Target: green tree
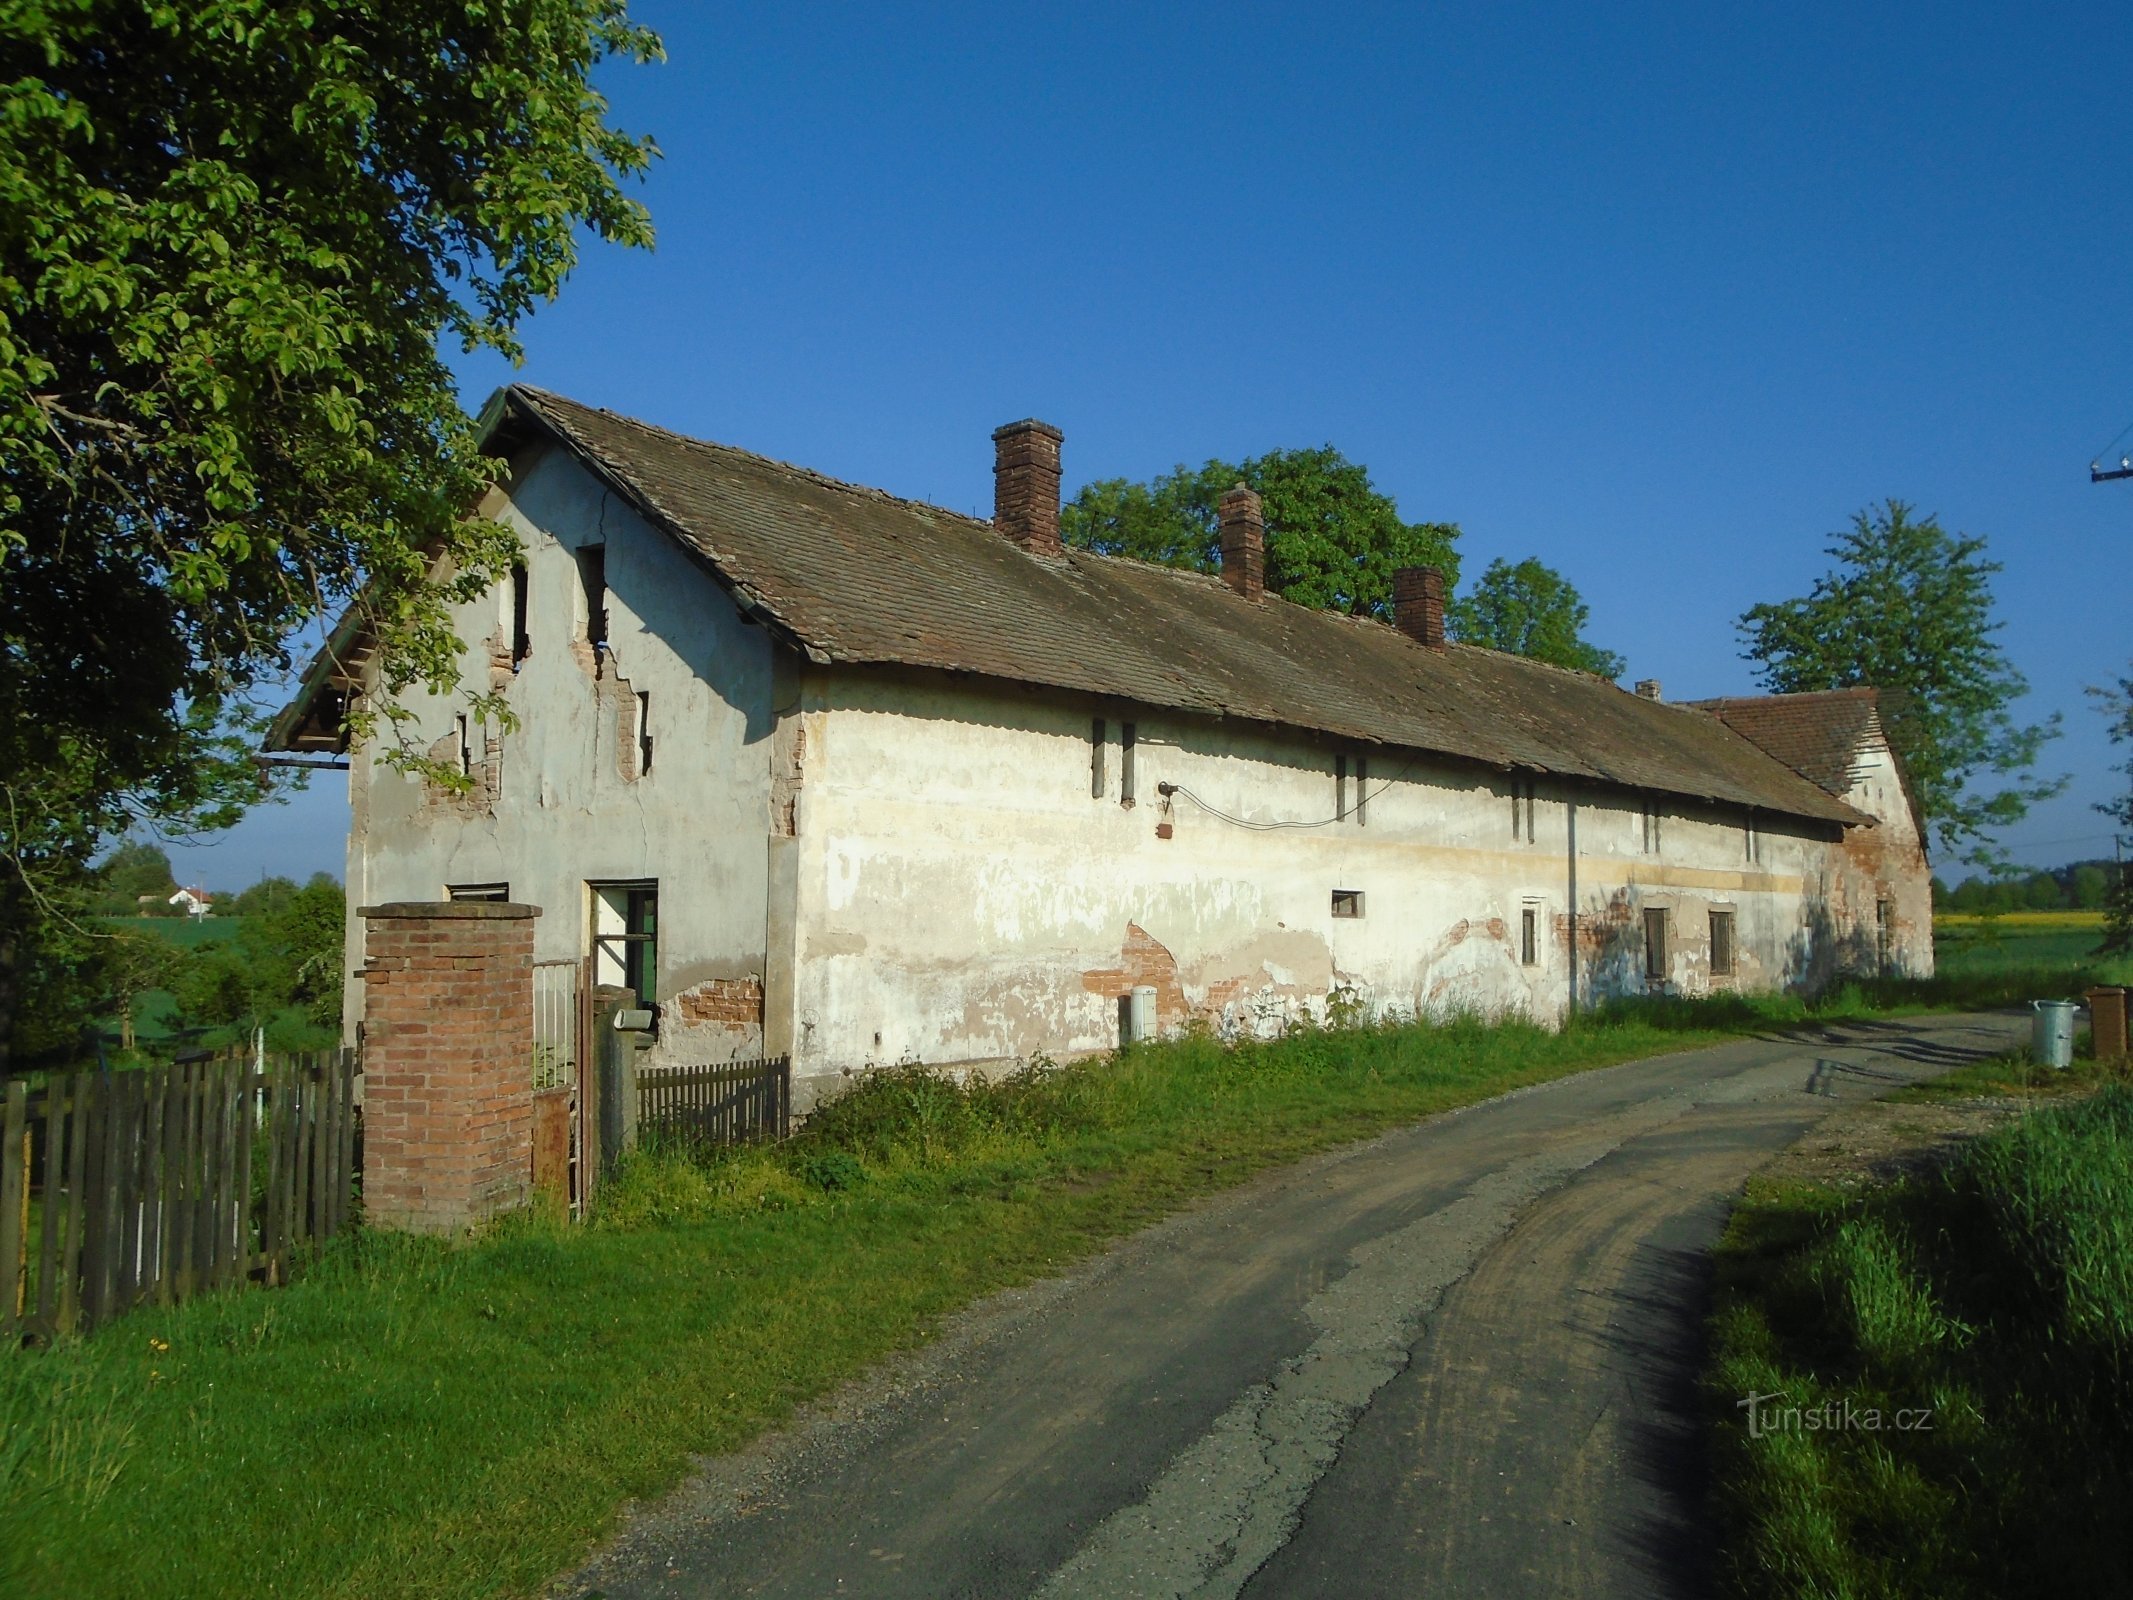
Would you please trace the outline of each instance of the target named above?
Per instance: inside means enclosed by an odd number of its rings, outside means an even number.
[[[1802,598],[1752,606],[1739,621],[1747,658],[1757,663],[1764,687],[1783,693],[1871,686],[1879,689],[1889,738],[1907,765],[1925,829],[1948,854],[1985,867],[2005,862],[1988,832],[2021,819],[2032,803],[2058,792],[2066,780],[2037,780],[2032,771],[2044,744],[2060,731],[2056,714],[2041,724],[2019,725],[2008,710],[2028,686],[1993,639],[1991,576],[2001,568],[1983,557],[1984,539],[1946,533],[1932,516],[1914,520],[1909,505],[1894,499],[1859,513],[1826,550],[1839,563]]]
[[[195,948],[175,979],[175,991],[181,1015],[189,1026],[223,1028],[242,1035],[266,1026],[270,1043],[294,1041],[276,1038],[277,1029],[291,1017],[320,1028],[338,1023],[341,1009],[345,940],[345,898],[340,884],[322,872],[263,912],[246,916],[234,941],[209,943]]]
[[[1462,641],[1614,679],[1626,670],[1624,658],[1588,643],[1582,636],[1590,611],[1576,589],[1559,573],[1532,557],[1513,565],[1500,558],[1493,560],[1471,592],[1452,601],[1447,619],[1452,635]]]
[[[2110,874],[2099,864],[2085,863],[2074,868],[2072,875],[2072,891],[2073,903],[2078,909],[2089,910],[2101,909],[2105,904],[2112,879]]]
[[[100,889],[99,902],[106,915],[165,915],[177,913],[167,902],[177,887],[167,853],[159,847],[140,841],[126,841],[118,845],[95,870]]]
[[[626,0],[216,0],[53,0],[0,12],[0,532],[0,1066],[30,974],[99,846],[144,815],[176,831],[222,826],[263,795],[251,754],[252,701],[289,664],[285,644],[303,626],[352,603],[378,643],[385,687],[458,690],[449,605],[488,588],[515,553],[506,533],[470,515],[490,479],[438,341],[518,356],[517,325],[565,281],[585,232],[632,246],[650,242],[648,216],[620,187],[655,156],[651,143],[610,129],[589,75],[604,58],[655,59],[659,41],[627,18]],[[390,693],[355,714],[359,735],[401,716]]]
[[[298,884],[286,876],[265,877],[234,896],[226,899],[218,897],[216,909],[237,917],[254,918],[273,914],[300,892]]]
[[[1429,565],[1443,569],[1448,587],[1457,581],[1459,529],[1451,524],[1405,522],[1392,499],[1374,487],[1367,470],[1329,445],[1315,449],[1278,450],[1234,464],[1211,460],[1198,470],[1182,466],[1145,484],[1119,479],[1091,482],[1062,507],[1061,532],[1068,545],[1206,573],[1220,570],[1219,498],[1240,482],[1261,494],[1266,522],[1266,580],[1269,590],[1301,605],[1390,618],[1393,572],[1400,567]]]
[[[2099,953],[2120,954],[2133,951],[2133,884],[2129,884],[2127,874],[2121,869],[2110,883],[2104,899],[2105,931]],[[2098,701],[2098,708],[2108,719],[2110,737],[2114,744],[2133,743],[2133,674],[2108,687],[2090,687],[2087,692]],[[2122,829],[2133,831],[2133,788],[2114,799],[2097,803],[2094,809],[2111,818]],[[2133,779],[2133,757],[2118,768]]]

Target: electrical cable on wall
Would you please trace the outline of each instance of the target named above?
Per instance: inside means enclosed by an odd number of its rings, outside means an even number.
[[[1395,784],[1405,779],[1420,758],[1412,756],[1398,773],[1366,792],[1360,789],[1355,804],[1331,817],[1314,821],[1303,820],[1260,822],[1237,817],[1220,809],[1180,784],[1166,781],[1157,783],[1157,792],[1164,797],[1182,795],[1211,815],[1235,826],[1253,831],[1271,831],[1323,827],[1340,823],[1367,805],[1368,800],[1386,792]]]

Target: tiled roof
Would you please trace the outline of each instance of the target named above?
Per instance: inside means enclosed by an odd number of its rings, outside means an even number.
[[[1703,713],[1641,699],[1602,679],[1478,647],[1424,648],[1393,626],[1267,598],[1247,601],[1218,578],[1075,550],[1050,558],[1020,550],[983,521],[658,428],[525,386],[512,386],[505,409],[547,426],[817,660],[936,668],[1331,734],[1338,737],[1846,823],[1863,819]]]
[[[1882,741],[1877,690],[1867,687],[1840,690],[1707,700],[1694,703],[1832,795],[1844,796],[1854,784],[1856,756],[1863,746]]]
[[[980,520],[669,431],[525,386],[513,386],[490,404],[506,437],[534,428],[560,440],[653,523],[699,556],[742,605],[819,663],[932,668],[1315,732],[1355,741],[1850,824],[1867,820],[1702,712],[1641,699],[1595,677],[1476,647],[1425,648],[1392,626],[1268,598],[1247,601],[1218,578],[1074,550],[1055,557],[1027,553]]]

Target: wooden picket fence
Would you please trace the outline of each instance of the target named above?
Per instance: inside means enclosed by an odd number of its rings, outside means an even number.
[[[168,1304],[246,1279],[282,1284],[300,1253],[348,1223],[355,1163],[354,1051],[267,1060],[231,1056],[139,1070],[55,1074],[41,1087],[12,1081],[0,1106],[0,1336],[44,1340],[92,1329],[142,1303]]]
[[[735,1144],[788,1137],[791,1117],[791,1058],[783,1056],[769,1060],[721,1065],[641,1068],[637,1073],[639,1134],[651,1132],[708,1144]]]

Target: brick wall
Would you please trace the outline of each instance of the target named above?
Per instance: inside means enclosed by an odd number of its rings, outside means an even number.
[[[763,1022],[764,992],[761,976],[751,974],[740,978],[709,980],[682,991],[673,998],[680,1019],[684,1024],[759,1028]]]
[[[364,1132],[363,1186],[366,1218],[372,1225],[428,1232],[456,1232],[527,1201],[531,1171],[532,950],[536,907],[502,903],[395,903],[361,908],[366,928],[363,1036]]]

